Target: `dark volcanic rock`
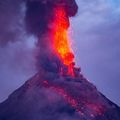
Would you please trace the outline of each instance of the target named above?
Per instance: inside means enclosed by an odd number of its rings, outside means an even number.
[[[109,100],[99,92],[97,91],[96,87],[89,82],[85,79],[81,78],[82,77],[74,78],[69,76],[69,80],[68,82],[68,77],[62,76],[58,74],[52,73],[51,74],[50,72],[45,74],[39,73],[29,80],[21,87],[11,94],[7,100],[0,104],[0,120],[120,120],[120,108]]]

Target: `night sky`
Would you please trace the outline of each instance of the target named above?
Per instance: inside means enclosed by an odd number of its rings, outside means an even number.
[[[82,72],[89,81],[95,84],[100,91],[110,99],[116,103],[120,105],[120,46],[120,38],[119,40],[120,32],[120,0],[76,0],[78,4],[79,8],[77,15],[73,18],[71,18],[71,23],[70,34],[72,41],[72,45],[76,58],[76,62],[78,66],[81,66]],[[25,10],[25,5],[21,2],[22,0],[5,0],[0,2],[0,102],[6,99],[9,94],[19,87],[28,79],[36,73],[35,66],[35,57],[36,51],[35,46],[36,38],[33,36],[27,34],[25,30],[24,20]]]

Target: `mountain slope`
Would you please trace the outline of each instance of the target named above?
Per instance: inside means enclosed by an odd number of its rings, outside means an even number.
[[[120,108],[109,100],[99,92],[97,90],[95,86],[93,85],[80,75],[80,76],[75,78],[70,76],[63,76],[55,73],[49,72],[45,72],[47,73],[39,73],[37,74],[29,80],[21,87],[9,96],[7,100],[0,104],[0,120],[120,120]]]

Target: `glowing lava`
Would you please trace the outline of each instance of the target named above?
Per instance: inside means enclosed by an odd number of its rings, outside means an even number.
[[[65,65],[69,65],[73,62],[74,58],[74,56],[70,47],[69,38],[68,40],[67,30],[69,26],[69,20],[64,9],[65,8],[60,7],[62,8],[57,8],[55,9],[55,13],[54,28],[53,38],[54,42],[53,40],[54,46],[54,48],[56,52],[60,57]]]
[[[88,100],[84,99],[86,98],[80,99],[84,96],[76,96],[75,94],[71,94],[66,88],[57,84],[52,83],[47,80],[44,80],[42,83],[42,85],[46,88],[48,88],[52,90],[62,97],[67,103],[69,103],[70,106],[75,109],[76,112],[80,114],[79,115],[83,117],[88,116],[92,117],[93,118],[95,117],[104,115],[105,111],[106,111],[104,106],[101,104],[93,103],[89,103]],[[87,112],[86,110],[87,108]]]

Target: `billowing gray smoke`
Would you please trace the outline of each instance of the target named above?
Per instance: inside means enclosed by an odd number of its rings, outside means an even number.
[[[36,35],[38,38],[38,43],[37,43],[39,50],[38,50],[39,52],[37,58],[37,64],[38,68],[42,68],[45,70],[49,70],[58,71],[58,65],[62,64],[60,61],[59,57],[57,57],[53,50],[51,41],[52,41],[50,36],[50,32],[53,28],[52,27],[52,21],[54,21],[55,14],[54,13],[55,8],[60,7],[61,7],[65,10],[66,14],[66,18],[68,25],[67,27],[69,27],[69,17],[73,16],[77,13],[78,7],[75,1],[76,0],[27,0],[26,3],[26,17],[25,15],[26,26],[28,33]]]
[[[48,31],[48,25],[53,19],[54,18],[53,9],[58,6],[64,7],[65,10],[67,14],[67,17],[70,17],[75,15],[78,9],[78,7],[75,1],[76,0],[27,0],[26,5],[27,8],[26,13],[26,20],[27,30],[31,33],[39,35],[39,34],[44,33],[47,29]]]

